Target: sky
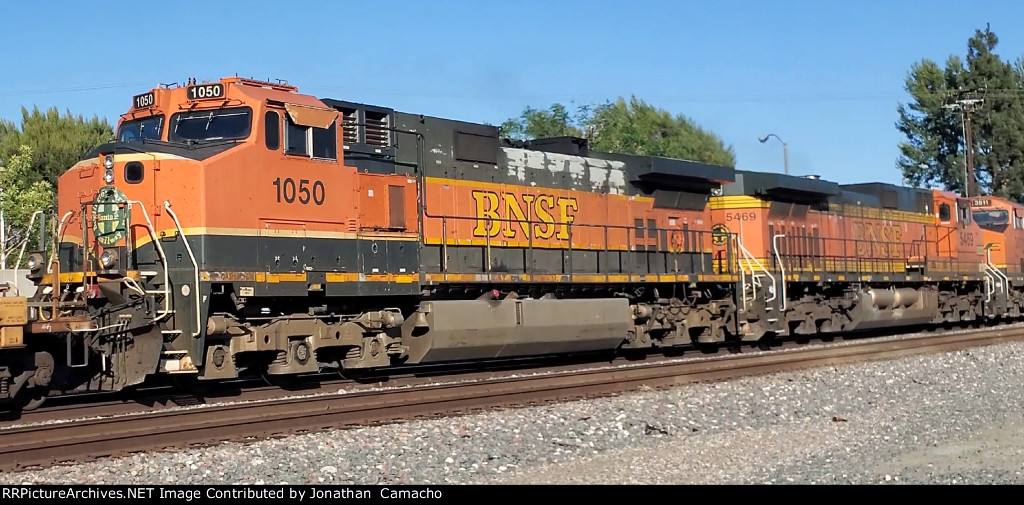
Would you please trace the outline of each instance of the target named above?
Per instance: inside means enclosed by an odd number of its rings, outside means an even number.
[[[164,83],[211,80],[234,75],[264,79],[283,79],[312,95],[385,106],[406,112],[495,124],[520,114],[525,106],[544,108],[553,103],[595,104],[633,95],[675,114],[683,114],[720,136],[736,153],[738,169],[783,172],[783,148],[775,138],[760,144],[758,137],[772,132],[788,144],[790,173],[818,176],[841,183],[902,181],[895,165],[902,136],[895,128],[898,104],[908,100],[903,83],[912,64],[925,58],[943,63],[950,54],[965,55],[967,39],[988,23],[1001,40],[995,51],[1007,60],[1024,56],[1024,33],[1016,29],[1024,15],[1024,2],[1003,0],[969,3],[964,0],[866,0],[859,2],[824,0],[698,0],[562,0],[306,1],[220,0],[160,2],[55,0],[42,2],[0,1],[0,118],[20,122],[22,106],[53,107],[114,122],[129,109],[132,96]]]

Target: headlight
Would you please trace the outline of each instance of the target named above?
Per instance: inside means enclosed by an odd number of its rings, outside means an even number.
[[[101,266],[105,269],[110,269],[117,264],[117,257],[116,253],[110,250],[105,250],[100,256],[100,260]]]
[[[108,184],[109,184],[113,183],[114,179],[114,174],[112,169],[111,168],[107,168],[104,175],[104,181]]]
[[[37,253],[33,253],[28,256],[27,261],[27,266],[30,271],[35,271],[42,267],[43,262],[43,258],[41,254]]]
[[[113,155],[107,155],[104,159],[104,167],[108,170],[112,170],[114,166],[114,160]]]

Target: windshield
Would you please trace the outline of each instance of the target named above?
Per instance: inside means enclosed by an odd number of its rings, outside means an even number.
[[[146,139],[159,140],[161,136],[164,116],[160,115],[129,121],[123,122],[118,131],[117,140],[124,142],[130,142],[135,140]]]
[[[251,108],[246,107],[242,108],[235,108],[193,111],[174,114],[170,121],[169,141],[201,140],[243,139],[249,136],[251,128]]]
[[[992,209],[988,210],[976,210],[972,212],[974,220],[981,228],[995,228],[1004,226],[1009,223],[1009,214],[1007,210],[1001,209]]]

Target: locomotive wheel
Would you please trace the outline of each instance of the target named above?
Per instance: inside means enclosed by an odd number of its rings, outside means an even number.
[[[260,370],[260,378],[269,386],[284,388],[294,387],[298,381],[297,376],[293,375],[274,375],[268,374],[266,369],[264,368]]]
[[[27,388],[21,392],[15,400],[15,409],[22,411],[32,411],[37,409],[43,405],[48,397],[48,389],[41,387]]]
[[[338,373],[341,378],[353,381],[354,382],[364,384],[376,382],[380,382],[387,379],[372,375],[370,370],[366,369],[345,369],[339,361]]]

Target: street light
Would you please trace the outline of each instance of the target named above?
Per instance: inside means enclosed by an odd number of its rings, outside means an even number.
[[[784,153],[784,166],[785,174],[788,175],[789,174],[788,159],[788,147],[786,143],[779,137],[775,134],[770,134],[759,137],[759,141],[764,144],[770,137],[774,137],[779,140],[783,147]]]

